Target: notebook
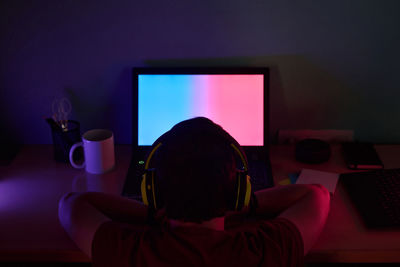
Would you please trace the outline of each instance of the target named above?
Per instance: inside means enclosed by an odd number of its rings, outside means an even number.
[[[144,168],[144,162],[151,146],[156,139],[175,125],[184,120],[200,116],[208,118],[220,125],[236,139],[243,148],[249,161],[249,173],[252,179],[252,190],[254,191],[273,186],[272,172],[270,166],[268,141],[269,125],[268,119],[269,73],[269,68],[133,68],[133,94],[132,157],[122,194],[132,198],[140,198],[140,184]]]

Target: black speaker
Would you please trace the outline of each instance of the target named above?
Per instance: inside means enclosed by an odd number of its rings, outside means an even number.
[[[325,162],[329,160],[331,153],[330,145],[326,142],[318,139],[305,139],[300,141],[296,144],[295,151],[295,157],[297,161],[305,163],[313,164],[317,164]]]

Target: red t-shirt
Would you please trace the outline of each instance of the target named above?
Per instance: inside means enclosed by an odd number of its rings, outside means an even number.
[[[220,231],[199,227],[181,227],[171,228],[167,222],[158,226],[134,225],[111,221],[101,225],[95,235],[92,246],[92,258],[93,266],[208,266],[285,266],[303,266],[303,242],[300,234],[295,225],[286,219],[278,218],[270,220],[259,220],[245,221],[225,220],[225,231]]]

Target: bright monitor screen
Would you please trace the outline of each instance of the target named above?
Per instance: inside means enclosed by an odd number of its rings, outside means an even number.
[[[157,138],[170,129],[176,124],[184,120],[200,116],[208,118],[220,125],[229,133],[243,146],[263,146],[264,140],[264,74],[138,74],[138,146],[150,146]]]

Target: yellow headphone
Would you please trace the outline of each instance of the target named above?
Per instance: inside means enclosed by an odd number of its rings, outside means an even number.
[[[250,177],[248,174],[248,164],[244,153],[238,145],[231,143],[230,145],[234,151],[239,157],[243,167],[242,169],[237,169],[236,173],[235,192],[236,196],[231,204],[231,210],[240,211],[243,207],[247,207],[249,205],[251,193],[251,186]],[[157,185],[155,175],[156,169],[150,167],[151,161],[156,151],[162,146],[161,142],[154,145],[145,163],[145,172],[142,179],[141,186],[141,193],[144,204],[155,210],[162,208],[157,206],[157,203],[161,203],[157,199],[156,189]]]

